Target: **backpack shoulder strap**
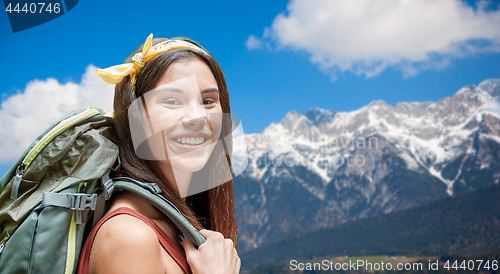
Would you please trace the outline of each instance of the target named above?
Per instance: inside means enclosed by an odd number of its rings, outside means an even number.
[[[153,183],[145,183],[126,177],[115,178],[109,179],[106,183],[108,186],[110,181],[112,182],[112,189],[109,189],[105,192],[113,192],[119,190],[126,190],[146,200],[158,209],[168,217],[183,233],[187,237],[192,241],[193,245],[197,248],[206,241],[203,235],[184,217],[176,206],[162,195],[161,194],[161,190],[157,184]]]

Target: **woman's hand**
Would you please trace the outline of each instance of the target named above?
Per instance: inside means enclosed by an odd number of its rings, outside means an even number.
[[[193,274],[232,274],[239,273],[241,264],[241,261],[231,239],[224,239],[224,237],[221,233],[214,231],[203,229],[199,232],[208,240],[196,249],[190,240],[186,237],[182,242],[182,244],[186,253],[187,261],[191,268]]]

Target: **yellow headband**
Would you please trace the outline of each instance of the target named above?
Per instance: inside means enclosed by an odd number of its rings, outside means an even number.
[[[108,83],[112,84],[116,84],[122,81],[125,76],[130,75],[131,77],[130,81],[133,94],[135,88],[136,78],[137,74],[142,70],[145,62],[157,55],[170,50],[178,48],[190,48],[202,52],[207,55],[209,55],[207,52],[192,43],[181,40],[167,40],[158,44],[153,47],[152,44],[152,40],[153,34],[151,33],[144,44],[142,52],[137,53],[131,58],[133,62],[124,64],[117,65],[103,69],[97,69],[96,73]]]

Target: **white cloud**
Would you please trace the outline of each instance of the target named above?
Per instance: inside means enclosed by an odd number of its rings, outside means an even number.
[[[260,39],[253,35],[250,35],[246,42],[246,45],[249,50],[258,49],[262,49],[262,43]]]
[[[405,76],[412,76],[423,70],[447,67],[451,58],[459,58],[479,53],[500,51],[500,12],[499,8],[488,10],[488,3],[484,1],[478,2],[475,9],[458,0],[322,0],[293,0],[288,3],[287,12],[277,15],[270,28],[265,28],[262,39],[251,36],[247,42],[247,46],[251,38],[260,42],[273,41],[277,49],[288,48],[309,53],[311,61],[319,65],[320,69],[331,74],[334,79],[336,72],[348,71],[368,77],[376,76],[391,66],[401,70]]]
[[[90,64],[86,69],[80,84],[70,82],[63,84],[59,83],[56,79],[50,78],[46,80],[34,80],[28,83],[24,91],[6,98],[1,104],[0,111],[0,163],[9,163],[15,161],[37,136],[42,133],[52,124],[71,111],[79,109],[84,109],[88,106],[112,109],[113,98],[114,94],[114,86],[105,82],[95,73],[96,67]]]

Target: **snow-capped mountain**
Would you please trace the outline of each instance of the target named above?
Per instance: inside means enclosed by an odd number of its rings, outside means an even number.
[[[500,179],[500,79],[489,79],[476,86],[466,86],[450,97],[434,102],[423,102],[399,103],[393,107],[383,101],[375,101],[358,110],[350,112],[339,112],[312,107],[302,115],[292,110],[278,123],[273,123],[259,134],[244,135],[235,142],[246,142],[249,164],[243,174],[234,179],[235,204],[241,250],[245,251],[298,230],[321,228],[360,218],[364,218],[399,210],[424,203],[448,195],[466,192],[486,184],[498,183]],[[235,158],[244,151],[235,151]]]

